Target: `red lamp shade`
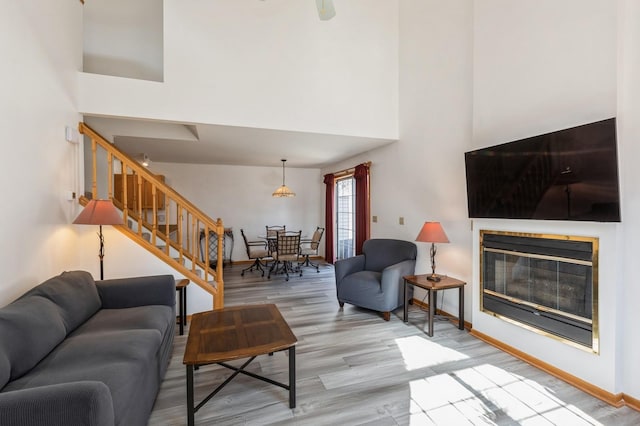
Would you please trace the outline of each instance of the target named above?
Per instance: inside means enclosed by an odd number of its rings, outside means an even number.
[[[120,225],[124,223],[122,218],[111,200],[107,199],[108,200],[90,200],[89,202],[73,222],[73,224],[100,225]]]
[[[449,240],[442,227],[440,222],[425,222],[417,237],[416,236],[416,241],[420,242],[443,243],[449,243]]]
[[[123,220],[111,199],[105,200],[92,200],[85,206],[83,210],[76,218],[73,222],[73,224],[91,225],[99,225],[99,234],[98,232],[100,246],[99,250],[100,268],[100,280],[104,279],[103,265],[104,251],[104,239],[102,231],[102,225],[120,225],[124,224]]]

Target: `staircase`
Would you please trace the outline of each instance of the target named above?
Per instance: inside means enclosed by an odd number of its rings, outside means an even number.
[[[213,296],[213,308],[218,309],[224,307],[223,250],[224,228],[221,219],[213,220],[174,190],[165,184],[163,178],[155,175],[101,136],[81,121],[78,131],[91,139],[91,194],[80,198],[80,203],[85,206],[90,199],[108,198],[113,200],[115,206],[121,210],[125,225],[114,226],[119,230],[197,285]],[[209,239],[217,240],[217,252],[211,253]]]

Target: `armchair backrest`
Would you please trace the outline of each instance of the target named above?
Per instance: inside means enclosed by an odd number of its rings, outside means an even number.
[[[402,240],[390,239],[371,239],[364,242],[362,251],[365,257],[365,270],[380,272],[387,267],[394,264],[407,260],[415,260],[417,256],[417,246],[412,242]]]

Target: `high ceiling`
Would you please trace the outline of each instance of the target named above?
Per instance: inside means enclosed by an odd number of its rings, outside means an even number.
[[[287,167],[321,168],[384,145],[395,142],[396,140],[267,129],[204,124],[170,123],[166,122],[85,116],[84,121],[91,127],[126,153],[133,157],[146,153],[153,162],[263,166],[280,166],[280,159],[287,159]]]

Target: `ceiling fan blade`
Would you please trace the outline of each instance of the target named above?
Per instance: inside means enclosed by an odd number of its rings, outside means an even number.
[[[321,20],[329,20],[334,17],[336,13],[334,7],[333,0],[316,0],[316,3],[319,16]]]

